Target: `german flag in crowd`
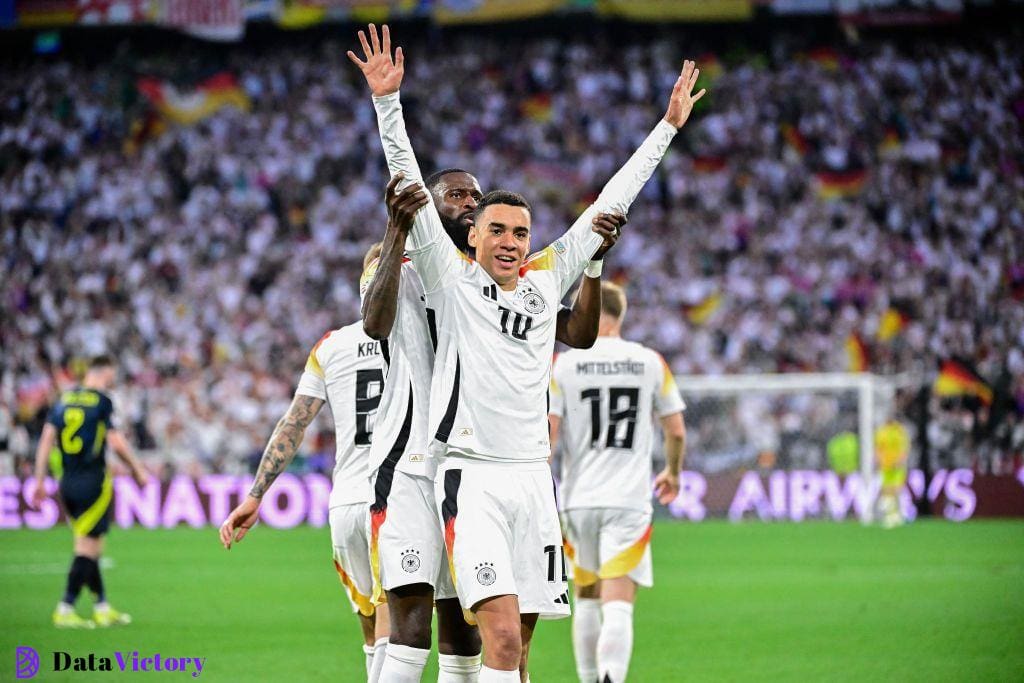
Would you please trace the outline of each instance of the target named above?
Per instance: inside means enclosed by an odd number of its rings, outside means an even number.
[[[889,307],[882,316],[879,325],[877,336],[878,340],[882,342],[887,342],[891,340],[901,333],[909,321],[908,314],[896,307]]]
[[[888,154],[896,152],[900,150],[903,145],[896,128],[890,126],[886,128],[883,138],[879,144],[878,151],[881,154]]]
[[[993,401],[993,390],[967,362],[954,358],[950,358],[941,361],[939,374],[933,385],[933,392],[939,397],[968,396],[977,398],[986,406],[991,405]]]
[[[816,63],[824,69],[830,71],[837,71],[840,65],[840,58],[839,54],[835,49],[828,47],[820,47],[810,51],[805,55],[810,61]]]
[[[787,145],[801,156],[805,156],[810,150],[810,146],[807,140],[793,124],[786,123],[781,125],[781,133]]]
[[[720,307],[722,303],[722,294],[718,292],[714,292],[698,303],[684,308],[688,320],[695,325],[704,325]]]
[[[693,170],[698,173],[717,173],[722,171],[726,168],[727,162],[723,157],[713,156],[698,156],[693,158]]]
[[[848,359],[848,367],[850,372],[866,372],[869,367],[869,351],[867,346],[862,338],[858,333],[854,332],[849,335],[845,343],[845,347]]]
[[[148,99],[163,118],[181,125],[192,125],[212,115],[223,107],[232,106],[244,111],[249,111],[250,103],[248,96],[231,73],[221,72],[201,82],[191,91],[179,91],[169,82],[150,77],[138,79],[137,86],[140,92]]]
[[[835,199],[852,197],[857,195],[863,190],[867,183],[868,175],[865,169],[837,172],[818,172],[815,177],[818,195],[825,199]]]
[[[546,93],[541,93],[532,96],[523,101],[519,107],[521,115],[539,123],[549,122],[552,118],[552,105],[551,96]]]

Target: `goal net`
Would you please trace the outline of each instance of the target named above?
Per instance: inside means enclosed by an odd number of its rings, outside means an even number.
[[[687,448],[679,500],[669,506],[671,513],[681,517],[726,516],[734,520],[747,518],[799,520],[809,518],[845,519],[853,516],[869,522],[879,486],[874,453],[875,428],[894,416],[897,380],[863,373],[706,376],[677,376],[677,381],[686,403]]]

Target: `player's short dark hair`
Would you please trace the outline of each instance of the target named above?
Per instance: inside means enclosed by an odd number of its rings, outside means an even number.
[[[627,308],[627,300],[624,289],[620,286],[612,282],[602,281],[601,286],[601,303],[602,313],[618,320],[622,320]]]
[[[447,168],[435,172],[425,179],[424,184],[429,191],[434,192],[435,188],[444,176],[454,173],[464,173],[468,175],[472,175],[466,170],[459,168]]]
[[[521,207],[532,213],[532,210],[527,200],[520,194],[514,192],[502,190],[494,190],[484,195],[477,204],[474,214],[474,222],[476,222],[488,206],[495,205],[505,205]]]
[[[90,359],[89,364],[89,369],[104,368],[110,368],[115,367],[115,360],[110,354],[101,354]]]

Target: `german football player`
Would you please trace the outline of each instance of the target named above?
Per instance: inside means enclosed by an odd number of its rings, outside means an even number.
[[[246,498],[233,510],[220,528],[220,539],[225,549],[242,540],[257,521],[262,498],[276,479],[294,459],[308,427],[326,403],[330,406],[335,426],[336,450],[329,505],[329,514],[334,566],[362,629],[365,660],[368,680],[376,681],[384,664],[383,646],[375,647],[377,641],[386,642],[389,627],[387,607],[373,604],[368,515],[372,495],[369,478],[368,457],[383,384],[383,357],[380,344],[364,334],[361,321],[326,333],[311,350],[291,404],[277,425],[265,449],[253,484]],[[366,255],[364,265],[377,257],[380,247],[376,245]]]
[[[479,200],[467,243],[476,250],[476,260],[467,260],[444,230],[433,204],[417,212],[405,246],[423,285],[427,306],[437,312],[438,332],[428,420],[432,454],[440,458],[435,484],[452,576],[461,605],[479,625],[484,654],[480,682],[519,680],[526,677],[525,661],[537,617],[567,617],[569,608],[560,530],[548,467],[549,443],[546,405],[558,305],[604,240],[590,229],[594,215],[602,211],[625,214],[701,95],[691,95],[698,74],[689,61],[677,80],[666,116],[591,206],[561,238],[529,260],[531,213],[527,200],[513,192],[492,191]],[[401,47],[392,59],[388,27],[380,40],[372,24],[369,39],[360,31],[365,60],[348,53],[362,71],[373,94],[383,146],[391,174],[404,173],[405,182],[420,183],[422,178],[406,132],[398,93],[405,67]]]
[[[451,580],[442,533],[436,517],[433,482],[437,461],[428,454],[428,406],[438,322],[435,311],[426,307],[423,287],[412,262],[404,255],[405,241],[412,218],[427,200],[424,192],[414,184],[397,193],[399,174],[388,185],[385,196],[389,217],[380,260],[363,273],[363,330],[386,345],[387,379],[379,411],[390,418],[379,421],[370,459],[375,478],[371,541],[375,579],[375,601],[382,601],[381,591],[385,591],[392,623],[383,680],[419,681],[430,651],[432,609],[437,606],[440,680],[445,683],[475,680],[480,666],[480,640],[476,628],[466,623]],[[426,181],[445,231],[462,254],[469,252],[467,236],[481,191],[475,177],[460,169],[447,169],[431,175]],[[559,312],[558,339],[572,346],[590,346],[596,337],[600,306],[598,279],[584,286],[574,308]],[[620,216],[596,216],[593,228],[604,240],[600,256],[614,243],[624,219]]]
[[[53,448],[59,451],[62,471],[59,484],[59,495],[72,530],[74,557],[69,571],[64,595],[53,613],[53,624],[59,628],[90,628],[130,624],[131,617],[109,605],[99,563],[104,549],[104,538],[109,529],[113,483],[106,464],[107,442],[129,470],[140,487],[146,484],[147,474],[122,433],[116,426],[113,402],[107,393],[116,381],[117,373],[113,359],[105,354],[92,360],[80,386],[64,392],[51,410],[38,445],[35,458],[35,487],[32,499],[33,506],[38,507],[47,495],[44,481]],[[95,595],[92,620],[84,619],[75,612],[74,605],[84,585]]]
[[[550,415],[552,450],[561,441],[561,506],[567,553],[572,561],[576,596],[573,624],[573,642],[579,680],[583,683],[617,683],[626,680],[633,643],[633,607],[637,586],[650,587],[653,582],[650,545],[652,512],[650,482],[654,436],[652,416],[659,419],[664,437],[665,468],[654,478],[654,490],[661,503],[668,504],[677,496],[685,445],[684,404],[668,366],[658,352],[621,338],[621,327],[627,304],[625,293],[618,285],[603,283],[600,334],[592,349],[567,351],[557,357],[552,369]]]

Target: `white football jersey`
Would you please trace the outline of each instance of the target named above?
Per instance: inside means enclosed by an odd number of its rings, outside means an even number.
[[[407,252],[417,268],[430,307],[439,319],[435,365],[431,389],[429,430],[434,439],[432,450],[479,459],[517,462],[546,460],[549,452],[547,421],[547,394],[559,303],[603,241],[591,228],[593,216],[602,211],[618,211],[624,215],[666,151],[677,130],[662,120],[624,167],[608,183],[598,198],[560,239],[530,258],[522,269],[516,291],[505,293],[479,265],[460,252],[445,232],[429,194],[430,205],[417,212],[409,237]],[[406,132],[398,93],[374,99],[382,143],[391,174],[405,173],[404,185],[424,182]]]
[[[626,508],[651,511],[652,452],[654,444],[654,420],[684,410],[685,406],[671,371],[660,354],[639,344],[616,337],[599,337],[592,348],[571,350],[558,355],[553,366],[550,396],[550,414],[560,417],[562,509],[601,507]]]
[[[385,382],[378,413],[386,417],[378,421],[370,452],[369,465],[371,474],[388,460],[401,472],[433,478],[437,462],[429,456],[428,411],[434,356],[435,322],[434,313],[426,308],[422,284],[414,266],[408,259],[403,259],[395,318],[391,333],[382,344],[385,372]],[[377,269],[380,260],[374,260],[364,273],[360,282],[360,293],[363,297]]]
[[[342,505],[372,501],[369,482],[368,455],[384,382],[381,345],[364,334],[361,321],[324,334],[310,352],[304,371],[300,378],[296,394],[318,398],[328,403],[335,423],[336,445],[336,458],[329,504],[331,508]]]

